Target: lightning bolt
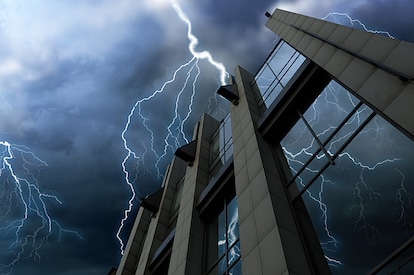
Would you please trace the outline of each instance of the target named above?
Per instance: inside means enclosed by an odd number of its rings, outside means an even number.
[[[406,188],[405,183],[406,176],[402,173],[400,169],[395,168],[395,171],[401,176],[401,180],[396,195],[396,202],[397,206],[395,210],[395,212],[397,215],[396,223],[399,228],[405,229],[406,234],[407,236],[411,236],[413,226],[409,219],[406,209],[410,206],[412,202],[411,197],[412,199],[412,194],[410,194]]]
[[[388,36],[390,38],[395,39],[395,37],[391,35],[388,31],[376,30],[369,29],[361,20],[357,19],[353,19],[350,15],[346,13],[336,12],[332,12],[320,19],[324,20],[328,20],[329,18],[333,18],[334,22],[338,24],[342,24],[341,23],[338,18],[338,17],[342,17],[346,19],[349,23],[351,26],[355,27],[354,23],[355,24],[356,24],[360,27],[367,32]]]
[[[122,231],[134,206],[134,200],[142,195],[139,191],[135,191],[134,185],[137,185],[142,175],[137,171],[143,168],[149,173],[156,172],[158,180],[162,177],[160,166],[164,158],[171,157],[172,153],[182,144],[189,142],[184,130],[185,124],[189,119],[193,112],[193,105],[197,91],[197,83],[201,72],[200,63],[203,59],[219,73],[219,84],[224,85],[229,74],[227,72],[223,64],[215,60],[209,51],[197,51],[198,39],[192,32],[192,25],[190,20],[175,0],[169,0],[170,4],[180,20],[185,24],[187,28],[188,50],[191,55],[191,58],[176,68],[171,78],[162,84],[160,88],[149,95],[137,100],[127,116],[126,123],[121,135],[126,155],[121,164],[126,184],[131,193],[131,196],[128,202],[128,206],[125,210],[115,237],[119,240],[121,256],[124,254],[124,243],[121,236]],[[157,146],[156,140],[161,134],[152,129],[150,123],[150,118],[146,116],[143,109],[144,105],[149,103],[166,92],[170,86],[180,81],[183,73],[185,77],[181,87],[177,93],[169,91],[170,93],[174,93],[174,115],[170,122],[166,128],[167,132],[166,136],[162,138],[162,145]],[[141,141],[141,145],[146,148],[143,152],[134,148],[134,143],[130,141],[131,135],[130,131],[133,126],[134,119],[138,119],[138,124],[143,130],[141,134],[147,133],[147,142]],[[216,97],[212,95],[209,99],[206,107],[209,113],[214,102],[219,110],[221,110]],[[153,167],[149,169],[144,159],[145,153],[148,158],[155,159]],[[188,103],[184,102],[189,98]],[[134,169],[135,173],[130,172]],[[186,92],[188,96],[184,96]]]
[[[37,179],[41,169],[48,164],[39,158],[25,146],[12,144],[6,141],[0,141],[0,145],[2,149],[0,153],[0,160],[1,164],[0,171],[1,186],[0,201],[0,231],[3,235],[4,244],[8,242],[8,246],[7,250],[1,252],[0,272],[6,274],[11,274],[14,268],[21,259],[32,259],[38,262],[41,258],[40,250],[45,246],[48,245],[48,241],[57,229],[58,241],[60,240],[62,233],[69,233],[81,239],[82,238],[77,232],[63,228],[57,221],[51,218],[47,205],[49,201],[61,205],[62,201],[55,195],[44,192],[41,188]]]
[[[372,177],[372,173],[383,167],[387,169],[403,159],[394,157],[377,160],[371,164],[366,160],[362,160],[355,156],[355,146],[346,145],[345,150],[340,152],[341,146],[345,144],[348,140],[352,140],[356,137],[352,137],[359,127],[363,127],[357,136],[364,141],[372,140],[373,132],[377,141],[385,141],[380,134],[380,130],[385,129],[385,121],[381,121],[379,117],[373,117],[373,112],[366,106],[360,103],[347,92],[346,97],[336,86],[331,83],[309,108],[306,114],[313,129],[318,131],[317,137],[324,141],[328,153],[336,158],[335,173],[349,173],[347,163],[351,163],[359,172],[358,178],[356,179],[352,190],[354,203],[349,210],[349,215],[353,222],[355,230],[363,233],[369,244],[373,245],[381,234],[380,229],[370,222],[369,215],[370,210],[383,200],[383,195],[368,177]],[[337,267],[343,265],[342,261],[331,256],[340,245],[331,228],[327,201],[332,193],[325,194],[327,186],[339,188],[338,184],[334,178],[329,178],[324,174],[318,174],[321,167],[320,161],[326,158],[324,154],[320,153],[315,145],[315,140],[301,124],[297,124],[287,140],[282,141],[282,147],[293,175],[297,175],[296,182],[300,189],[305,187],[314,175],[318,175],[318,179],[305,191],[309,199],[316,204],[321,214],[318,222],[322,222],[322,233],[318,233],[322,248],[325,252],[325,257],[329,265]],[[412,232],[412,225],[407,215],[407,209],[411,202],[411,195],[406,188],[404,181],[405,176],[399,169],[393,168],[401,177],[400,184],[395,196],[396,206],[394,213],[396,217],[395,223],[406,231],[408,237]],[[342,130],[331,125],[326,118],[327,114],[320,110],[337,110],[330,113],[330,121],[340,121],[339,117],[348,116]],[[329,141],[326,134],[336,131]],[[307,161],[314,155],[314,160],[307,165]],[[301,172],[300,167],[305,167]],[[387,148],[386,143],[382,146]],[[388,148],[392,147],[391,143]]]

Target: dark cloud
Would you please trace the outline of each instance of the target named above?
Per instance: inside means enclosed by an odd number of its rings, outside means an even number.
[[[63,231],[59,240],[59,228],[55,224],[48,244],[39,250],[41,260],[24,259],[16,267],[13,274],[105,274],[113,266],[117,266],[120,260],[119,245],[114,237],[131,193],[125,182],[120,164],[126,155],[121,136],[129,113],[136,101],[149,96],[171,78],[178,66],[190,60],[191,55],[187,47],[186,26],[168,5],[152,1],[102,1],[68,3],[48,1],[48,5],[19,3],[4,7],[0,12],[0,38],[4,43],[0,52],[0,94],[4,100],[0,103],[2,140],[27,146],[49,166],[40,169],[39,182],[44,191],[58,196],[62,204],[47,199],[47,205],[51,215],[63,228],[79,232],[83,239]],[[230,1],[222,2],[208,1],[182,1],[182,8],[193,23],[193,32],[199,39],[198,51],[209,50],[217,61],[223,62],[229,74],[237,64],[255,73],[273,47],[275,36],[263,26],[266,20],[264,13],[276,1]],[[140,162],[128,161],[127,166],[131,172],[131,178],[141,197],[152,192],[162,183],[154,167],[157,158],[150,148],[151,135],[136,114],[132,120],[132,127],[127,133],[129,145],[143,157]],[[187,76],[188,69],[177,75],[178,84],[166,86],[166,90],[151,101],[142,103],[142,114],[149,119],[146,124],[154,134],[154,148],[160,157],[164,149],[164,138],[175,114],[175,99]],[[353,9],[355,15],[402,38],[410,36],[411,17],[407,17],[408,3],[400,1],[392,8],[391,3],[368,1]],[[217,111],[219,105],[226,109],[227,103],[213,96],[219,84],[219,74],[204,60],[199,61],[201,73],[192,107],[193,113],[184,126],[185,136],[191,138],[194,125],[202,113],[210,110],[219,120],[226,111]],[[184,119],[193,90],[187,88],[181,96],[178,119]],[[167,154],[158,165],[161,175],[175,148],[167,147]],[[122,235],[126,242],[136,211],[135,208]],[[195,66],[190,75],[190,83],[197,73]],[[386,15],[387,9],[397,12]],[[177,119],[171,128],[177,128]],[[179,143],[185,140],[178,135]],[[2,243],[0,247],[8,247]]]
[[[368,0],[361,3],[352,10],[352,14],[357,18],[359,18],[371,29],[377,29],[387,31],[400,40],[404,40],[414,42],[414,35],[411,27],[414,25],[414,18],[412,15],[412,2],[408,0],[387,1],[375,0]]]

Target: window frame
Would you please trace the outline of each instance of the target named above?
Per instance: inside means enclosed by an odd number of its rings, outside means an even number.
[[[230,252],[238,245],[240,251],[240,236],[238,233],[238,238],[234,240],[230,246],[228,234],[229,230],[228,226],[229,224],[228,207],[235,199],[237,204],[237,198],[234,192],[233,192],[220,197],[219,201],[222,201],[222,204],[215,203],[216,206],[214,210],[213,209],[214,213],[210,213],[209,217],[205,223],[204,241],[203,258],[203,274],[208,275],[225,259],[225,269],[223,274],[229,274],[229,271],[237,264],[242,261],[240,254],[237,259],[233,261],[229,264],[229,256]],[[207,266],[207,262],[208,248],[207,242],[211,240],[208,239],[208,227],[224,211],[225,221],[224,220],[226,236],[224,253],[217,255],[217,259],[209,266]],[[239,231],[239,224],[237,229]],[[218,247],[215,248],[218,249]]]

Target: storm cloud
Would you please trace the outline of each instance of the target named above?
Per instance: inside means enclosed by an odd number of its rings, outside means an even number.
[[[186,26],[177,16],[167,0],[73,1],[31,1],[5,2],[0,9],[0,40],[2,44],[0,51],[0,126],[1,140],[26,146],[49,165],[42,168],[38,177],[40,186],[49,193],[58,196],[62,204],[46,200],[50,215],[64,228],[78,232],[82,239],[71,233],[60,232],[56,226],[46,245],[39,249],[39,258],[22,259],[13,269],[13,274],[105,274],[113,266],[117,266],[121,257],[115,235],[130,195],[121,164],[126,154],[121,137],[128,115],[136,101],[149,96],[171,78],[176,69],[192,57],[187,47],[188,43]],[[288,7],[293,11],[321,18],[332,10],[348,12],[375,28],[391,31],[397,38],[414,41],[411,29],[414,20],[407,14],[412,4],[408,0],[393,2],[367,0],[351,7],[343,1],[231,1],[178,1],[182,8],[193,23],[193,32],[199,39],[198,51],[209,50],[216,60],[223,63],[230,74],[238,63],[253,73],[257,71],[273,47],[276,36],[264,27],[266,10],[272,12],[275,7]],[[148,124],[155,135],[155,150],[161,155],[165,146],[163,138],[174,115],[174,103],[187,75],[186,71],[177,76],[178,83],[167,87],[166,91],[149,102],[142,103],[142,111],[149,120]],[[203,112],[209,111],[219,119],[225,115],[219,108],[226,108],[227,103],[213,97],[219,82],[219,73],[204,60],[199,60],[200,74],[192,115],[184,126],[186,138],[191,138],[194,124]],[[142,197],[156,190],[161,183],[154,166],[156,158],[150,151],[150,135],[136,115],[127,136],[131,147],[143,154],[148,170],[137,172],[135,186]],[[8,255],[7,248],[14,236],[5,233],[0,250],[0,255]],[[159,167],[162,174],[174,151],[170,147]],[[135,208],[122,236],[126,240],[137,209],[135,200]],[[187,107],[192,89],[183,92],[182,101]],[[191,77],[195,78],[195,68]]]

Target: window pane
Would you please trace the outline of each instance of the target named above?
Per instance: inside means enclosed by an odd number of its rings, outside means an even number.
[[[324,143],[340,123],[342,123],[360,101],[357,99],[344,88],[335,81],[331,81],[321,93],[308,110],[304,114],[304,116],[321,141]],[[351,121],[351,123],[355,119],[362,121],[358,111],[357,114]],[[363,109],[359,110],[363,112]]]
[[[414,269],[414,259],[410,260],[412,261],[406,263],[405,265],[401,267],[399,271],[401,275],[408,275],[413,273]]]
[[[230,247],[233,243],[239,239],[239,229],[238,218],[238,214],[237,201],[235,196],[227,206],[227,225],[228,231],[227,229],[228,239],[228,247]]]
[[[226,258],[224,257],[219,261],[218,265],[217,274],[225,274],[226,272],[227,267],[226,262]]]
[[[311,134],[307,128],[302,120],[298,120],[298,121],[294,126],[288,133],[281,142],[282,147],[286,157],[289,162],[290,170],[291,168],[293,174],[296,174],[303,165],[319,148],[318,144],[316,143]]]
[[[265,104],[268,108],[280,93],[305,60],[306,58],[283,41],[281,41],[276,47],[271,55],[260,70],[256,76],[252,86],[258,89],[262,97],[260,105]]]
[[[361,124],[365,122],[373,111],[367,106],[361,103],[344,88],[332,80],[304,114],[304,117],[330,156],[335,155],[338,151],[351,137]],[[282,147],[291,169],[293,176],[302,170],[301,168],[306,165],[306,169],[301,173],[296,181],[298,187],[300,188],[308,183],[314,176],[313,174],[323,167],[329,160],[322,151],[320,146],[303,121],[300,118],[281,142]],[[312,156],[318,152],[316,157]],[[310,160],[310,164],[306,163]]]
[[[178,209],[180,205],[181,201],[182,191],[183,187],[184,177],[177,183],[177,188],[175,194],[173,202],[173,212],[176,212]]]
[[[279,75],[282,71],[283,70],[285,71],[289,64],[288,64],[292,57],[295,53],[295,49],[294,49],[284,42],[280,43],[280,48],[276,50],[274,55],[272,57],[268,62],[273,71],[276,75]]]
[[[296,179],[299,188],[316,179],[301,196],[313,225],[333,274],[366,274],[409,238],[414,235],[414,204],[412,200],[414,192],[414,170],[411,166],[414,162],[414,142],[399,131],[378,115],[371,120],[373,110],[363,104],[333,80],[303,115],[331,155],[336,155],[335,165],[324,165],[328,162],[322,158],[323,153],[319,152],[317,157],[308,163],[312,156],[319,148],[303,122],[299,120],[296,124],[281,142],[282,147],[293,175],[302,169],[303,171]],[[298,188],[293,184],[289,187],[291,191]],[[366,125],[361,130],[360,125]],[[357,136],[352,139],[354,132]]]
[[[228,257],[228,266],[230,266],[236,261],[240,258],[241,254],[240,253],[240,243],[238,242],[229,250]]]
[[[226,250],[226,219],[225,212],[224,210],[219,214],[218,219],[218,241],[216,242],[218,249],[218,255],[220,256],[224,254]]]
[[[206,235],[207,233],[206,240],[206,247],[207,252],[206,255],[206,259],[207,267],[210,267],[217,261],[218,257],[217,242],[218,244],[218,220],[216,217],[208,226],[206,230]]]
[[[240,260],[230,269],[229,274],[230,275],[241,275],[242,273],[241,264],[241,260]]]
[[[223,206],[227,203],[218,214],[214,221],[207,226],[206,235],[207,233],[206,242],[207,240],[206,266],[205,264],[206,271],[210,270],[209,274],[229,274],[229,267],[235,264],[240,258],[239,228],[238,217],[237,199],[234,197],[228,202],[226,197],[222,199]]]
[[[383,119],[377,115],[339,155],[335,166],[330,166],[322,174],[302,196],[329,264],[334,274],[365,274],[378,264],[414,234],[413,230],[414,218],[414,206],[412,202],[414,191],[414,172],[412,168],[414,161],[414,143]]]
[[[211,271],[206,274],[210,275],[218,275],[218,266],[217,265],[211,270],[209,270]]]
[[[230,113],[224,119],[220,125],[216,133],[212,136],[211,140],[210,157],[210,161],[209,166],[210,172],[209,174],[210,178],[214,177],[221,168],[232,158],[233,154],[232,139],[231,128],[231,124]]]

